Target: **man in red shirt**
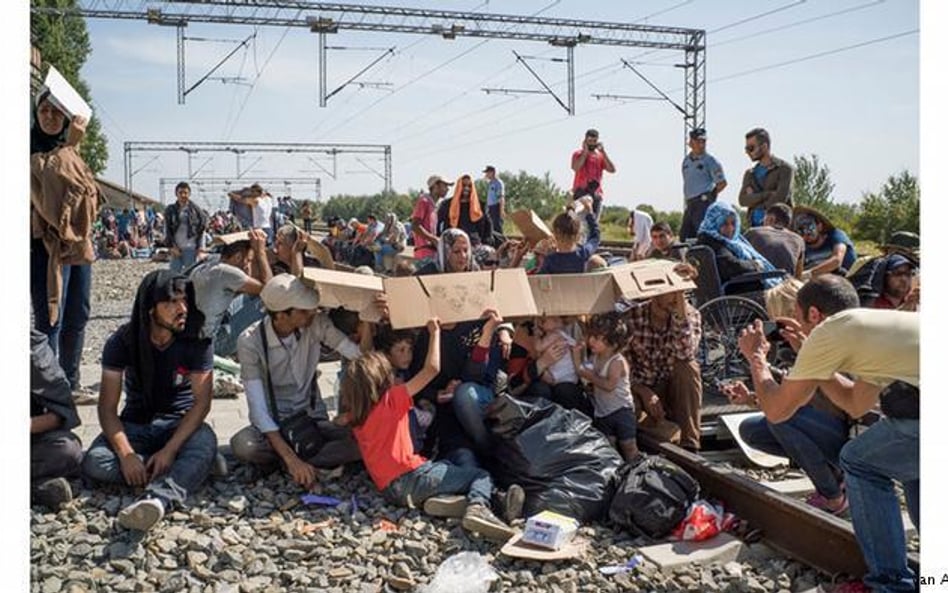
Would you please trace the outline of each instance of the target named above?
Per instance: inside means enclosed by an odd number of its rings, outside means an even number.
[[[605,152],[603,145],[599,141],[599,132],[595,129],[590,129],[586,133],[581,148],[573,152],[571,159],[571,167],[574,172],[574,177],[572,188],[575,196],[577,190],[586,190],[594,196],[593,205],[597,220],[601,212],[602,194],[601,184],[603,171],[615,173],[616,169],[611,160]],[[595,182],[594,187],[590,187],[590,182]]]
[[[439,175],[433,175],[428,178],[429,193],[422,193],[415,205],[411,218],[415,260],[424,260],[433,259],[436,255],[436,246],[438,239],[436,232],[437,218],[437,210],[436,205],[438,200],[446,196],[449,186],[454,183],[446,181]]]

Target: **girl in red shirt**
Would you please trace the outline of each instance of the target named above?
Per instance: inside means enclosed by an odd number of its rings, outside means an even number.
[[[427,513],[442,516],[459,516],[461,512],[457,505],[464,505],[462,527],[469,531],[479,532],[489,539],[505,543],[515,532],[491,512],[489,504],[493,483],[490,475],[481,468],[455,465],[446,460],[430,461],[415,453],[410,432],[409,415],[414,403],[412,398],[440,373],[440,326],[436,317],[427,323],[430,339],[425,364],[419,373],[404,383],[395,385],[393,367],[386,356],[379,352],[368,353],[350,363],[348,378],[341,386],[342,401],[350,416],[350,422],[366,468],[376,486],[390,503],[411,508],[422,505]],[[441,497],[441,495],[466,494],[466,499]]]

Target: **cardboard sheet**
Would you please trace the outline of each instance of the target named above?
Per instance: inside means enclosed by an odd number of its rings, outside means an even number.
[[[390,278],[382,280],[389,299],[390,316],[392,327],[398,329],[424,326],[431,317],[436,316],[445,324],[480,319],[485,309],[494,308],[505,318],[535,316],[537,311],[524,269],[515,269]]]
[[[541,561],[564,560],[582,557],[587,551],[589,544],[587,539],[578,535],[560,549],[555,551],[550,550],[529,544],[522,541],[522,533],[517,533],[502,547],[501,554],[510,557]]]
[[[629,299],[646,299],[666,293],[695,289],[695,283],[680,276],[674,269],[677,262],[657,259],[646,259],[615,267],[608,268],[615,278],[619,294],[623,297]]]
[[[211,245],[229,245],[239,241],[249,240],[249,235],[248,231],[240,231],[240,232],[218,235],[212,239]]]
[[[538,275],[529,277],[529,285],[539,315],[578,315],[608,313],[614,310],[614,304],[618,297],[615,280],[609,271],[578,274]]]
[[[537,216],[533,210],[518,210],[510,214],[511,219],[525,239],[532,243],[535,243],[543,239],[553,237],[552,232],[542,219]]]
[[[50,66],[43,84],[50,92],[50,98],[52,103],[69,117],[82,116],[88,122],[92,115],[92,109],[67,80],[52,66]]]
[[[319,295],[319,303],[321,307],[330,308],[342,307],[347,310],[357,312],[361,320],[372,322],[376,322],[381,319],[381,315],[374,303],[376,296],[383,291],[382,279],[374,276],[310,267],[304,267],[302,280],[309,286],[317,288]]]

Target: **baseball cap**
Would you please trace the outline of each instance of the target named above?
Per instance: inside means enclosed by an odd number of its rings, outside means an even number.
[[[692,139],[707,139],[707,133],[705,129],[700,127],[694,129],[689,132],[689,137]]]
[[[439,182],[445,183],[446,185],[450,186],[454,184],[454,182],[450,182],[446,180],[440,175],[431,175],[427,181],[427,185],[429,189],[434,185]]]
[[[319,295],[316,289],[307,287],[300,279],[290,274],[283,273],[275,276],[265,285],[260,294],[261,299],[268,310],[274,312],[295,309],[311,310],[317,308],[319,304]]]
[[[893,254],[888,257],[886,264],[886,272],[890,272],[895,270],[900,267],[907,265],[911,266],[914,270],[915,266],[913,262],[904,256],[899,254]]]
[[[487,165],[483,171],[484,173],[489,172],[496,172],[496,170],[494,166],[492,165]]]

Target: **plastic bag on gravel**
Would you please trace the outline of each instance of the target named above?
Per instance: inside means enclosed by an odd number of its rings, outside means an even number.
[[[420,593],[487,593],[493,581],[500,577],[491,566],[485,556],[475,552],[465,551],[456,554],[446,559],[438,568],[433,579],[426,587],[422,589]]]

